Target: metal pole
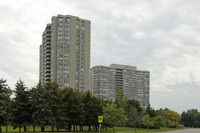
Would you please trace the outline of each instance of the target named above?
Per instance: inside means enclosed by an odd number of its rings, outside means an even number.
[[[100,133],[101,123],[99,123],[99,133]]]

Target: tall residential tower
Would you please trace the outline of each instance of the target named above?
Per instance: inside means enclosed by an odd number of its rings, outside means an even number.
[[[71,87],[80,91],[83,92],[89,88],[89,81],[90,59],[90,21],[88,20],[82,19],[78,17],[67,15],[56,15],[58,16],[53,16],[50,24],[47,24],[42,36],[42,43],[40,46],[40,82],[43,84],[50,81],[56,81],[60,88]]]
[[[114,64],[109,65],[111,66],[96,66],[92,67],[91,72],[91,81],[90,86],[91,84],[91,90],[93,95],[103,99],[106,100],[110,100],[115,101],[116,91],[117,88],[122,89],[124,93],[124,98],[130,99],[134,99],[139,101],[140,105],[142,108],[146,108],[149,104],[149,90],[150,72],[148,71],[136,70],[138,69],[134,66],[122,65]]]

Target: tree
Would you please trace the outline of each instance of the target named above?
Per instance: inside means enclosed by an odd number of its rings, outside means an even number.
[[[6,80],[1,79],[0,82],[0,132],[2,132],[1,127],[1,125],[6,125],[6,127],[7,127],[10,117],[10,101],[11,103],[10,98],[10,96],[12,92],[7,86],[5,83],[6,83]]]
[[[126,107],[126,103],[124,99],[124,94],[123,89],[119,88],[116,88],[115,102],[115,104],[116,104],[118,108],[122,108],[125,109]]]
[[[135,127],[135,133],[136,131],[136,123],[141,119],[143,114],[142,109],[140,106],[140,104],[137,100],[131,99],[125,101],[126,103],[126,107],[125,109],[126,115],[128,119],[127,125],[131,127]]]
[[[31,112],[30,108],[31,106],[30,101],[30,97],[29,93],[30,94],[25,85],[23,81],[21,80],[17,81],[17,82],[15,86],[15,97],[13,103],[13,107],[11,108],[13,108],[12,112],[13,120],[12,120],[14,127],[19,127],[21,129],[22,125],[24,128],[25,133],[27,130],[26,126],[30,124],[31,123],[31,119],[30,119],[32,115]]]
[[[187,112],[184,111],[181,115],[181,120],[180,121],[184,126],[189,127],[200,127],[200,114],[197,109],[190,109],[192,110],[187,110]]]
[[[103,124],[104,124],[109,127],[113,127],[113,131],[115,132],[115,131],[114,127],[117,126],[124,126],[127,121],[127,116],[126,118],[125,112],[123,108],[117,108],[117,105],[115,104],[107,104],[105,105],[107,106],[103,107],[103,119],[104,117]]]
[[[180,117],[180,116],[177,112],[167,109],[166,109],[162,111],[162,115],[165,119],[166,121],[170,120],[172,125],[170,126],[174,127],[177,127],[179,123]]]
[[[31,93],[31,109],[33,113],[32,114],[32,122],[34,123],[32,123],[35,128],[35,126],[39,126],[41,127],[41,131],[45,131],[45,128],[43,128],[47,125],[51,125],[50,124],[52,120],[53,114],[50,107],[48,99],[48,93],[46,89],[44,89],[44,88],[41,84],[40,82],[35,88],[32,88]]]
[[[85,119],[85,125],[86,125],[90,128],[87,130],[91,131],[91,126],[94,125],[92,126],[97,126],[98,124],[98,120],[97,122],[98,116],[99,116],[103,114],[103,110],[101,101],[100,99],[93,96],[92,95],[88,90],[87,93],[86,91],[84,97],[83,101],[84,103]]]
[[[154,122],[150,116],[149,115],[148,113],[147,115],[145,115],[142,119],[142,124],[147,127],[148,131],[152,125],[153,126],[154,126]]]
[[[81,129],[81,125],[85,124],[84,123],[84,110],[83,97],[82,93],[78,92],[79,91],[73,92],[75,91],[71,88],[64,88],[62,92],[63,96],[63,100],[65,104],[65,107],[64,107],[66,111],[67,118],[68,118],[67,122],[68,126],[68,130],[71,131],[71,128],[73,124],[74,126],[74,132],[75,130],[75,126],[79,124],[80,125],[80,129]]]
[[[47,90],[48,94],[47,92],[48,96],[47,98],[50,108],[51,108],[52,116],[50,123],[51,127],[52,127],[52,131],[54,131],[54,126],[56,126],[58,130],[62,124],[60,123],[62,120],[62,123],[65,122],[66,117],[64,117],[65,112],[63,106],[64,108],[62,93],[61,95],[61,90],[59,88],[58,84],[55,82],[49,82],[45,84],[44,87]]]
[[[136,131],[136,124],[142,117],[142,112],[137,112],[139,111],[135,108],[137,107],[132,106],[126,111],[126,115],[128,119],[127,125],[131,127],[135,127],[135,133]]]
[[[152,108],[151,108],[150,104],[149,104],[146,109],[146,113],[151,117],[156,117],[158,115],[156,110],[155,110]]]
[[[154,128],[159,129],[162,127],[165,127],[165,123],[166,123],[163,117],[159,115],[160,116],[157,116],[153,118],[154,124]]]
[[[125,99],[126,105],[126,110],[130,108],[131,107],[135,107],[138,112],[142,112],[142,107],[141,109],[139,101],[132,99],[127,99],[126,101]]]
[[[75,130],[75,124],[76,126],[79,125],[80,129],[80,131],[83,131],[83,127],[82,127],[84,123],[85,119],[84,113],[85,115],[84,107],[83,98],[84,98],[82,93],[77,91],[75,92],[74,93],[74,101],[73,99],[74,106],[72,107],[73,111],[73,119],[72,117],[74,126],[74,132]]]

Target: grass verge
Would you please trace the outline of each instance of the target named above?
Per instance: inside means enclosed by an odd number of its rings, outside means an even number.
[[[138,128],[136,128],[137,133],[151,133],[160,132],[167,131],[178,130],[181,128],[168,128],[154,129],[150,129],[148,132],[148,129]],[[135,133],[135,128],[125,127],[115,127],[115,133]],[[8,133],[10,133],[19,132],[19,128],[13,129],[13,127],[12,126],[8,126]],[[88,127],[84,127],[84,132],[75,131],[78,133],[98,133],[99,131],[94,131],[88,132]],[[101,133],[113,133],[113,128],[108,128],[107,132],[104,128],[104,130],[101,130]],[[28,126],[27,129],[28,132],[33,132],[33,128],[32,126]],[[45,127],[45,131],[50,132],[52,131],[50,126],[46,126],[48,127]],[[35,130],[37,132],[41,132],[41,131],[40,127],[36,127]],[[2,132],[6,133],[6,128],[4,125],[2,128]],[[70,133],[65,130],[60,130],[58,131],[63,131],[65,132]],[[24,132],[23,128],[21,128],[21,132]],[[75,133],[76,132],[71,132],[71,133]],[[55,131],[57,130],[55,129],[54,129]]]

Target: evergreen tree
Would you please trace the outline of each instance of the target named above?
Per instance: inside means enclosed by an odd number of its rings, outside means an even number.
[[[151,117],[155,117],[158,116],[157,111],[152,108],[151,109],[150,103],[146,109],[146,113]]]
[[[68,131],[71,131],[71,128],[73,124],[73,116],[74,118],[73,113],[73,111],[71,109],[74,103],[73,102],[74,93],[72,88],[64,88],[62,91],[63,97],[63,101],[65,105],[64,107],[65,113],[66,111],[65,117],[69,118],[67,119]]]
[[[42,127],[41,128],[41,131],[45,131],[45,126],[50,125],[50,124],[52,120],[53,114],[50,107],[48,99],[48,93],[46,89],[44,89],[44,88],[41,84],[40,82],[35,88],[32,88],[31,93],[31,109],[33,113],[32,114],[32,121],[33,127],[38,126]]]
[[[77,125],[80,125],[80,130],[81,128],[81,127],[84,123],[84,109],[83,98],[83,94],[77,91],[75,91],[71,88],[65,88],[62,93],[64,98],[63,97],[64,104],[65,102],[65,107],[64,107],[66,111],[66,113],[68,120],[68,130],[71,131],[72,124],[73,126],[74,124],[73,128],[74,126],[74,131],[76,131],[75,127],[77,127]]]
[[[85,118],[85,125],[86,125],[90,128],[87,130],[91,131],[91,126],[97,126],[98,124],[98,116],[102,115],[103,113],[103,109],[102,105],[101,100],[91,95],[91,94],[88,90],[85,94],[84,100],[84,104]]]
[[[58,84],[55,82],[49,82],[44,85],[44,88],[47,90],[48,94],[47,92],[48,96],[47,98],[50,108],[51,108],[52,116],[50,124],[52,127],[52,131],[54,131],[54,126],[57,126],[57,129],[60,128],[61,123],[60,125],[59,120],[60,122],[63,117],[63,112],[64,114],[63,107],[62,99],[61,90],[59,88]]]
[[[140,103],[136,100],[132,99],[128,99],[127,101],[126,99],[126,105],[127,105],[125,109],[126,115],[128,119],[127,125],[131,127],[135,127],[135,133],[136,131],[136,123],[141,119],[143,114],[142,109],[140,106]]]
[[[126,107],[126,103],[124,99],[124,93],[122,89],[120,88],[116,88],[115,102],[115,105],[116,103],[118,108],[122,108],[125,109]]]
[[[13,107],[11,108],[13,108],[12,112],[13,120],[12,120],[14,127],[19,127],[21,129],[22,125],[24,128],[25,133],[27,130],[27,124],[28,126],[31,122],[31,119],[30,119],[32,115],[31,113],[30,106],[31,108],[30,98],[30,94],[25,85],[23,81],[21,80],[17,81],[17,82],[15,86],[15,97],[13,103]]]
[[[1,125],[6,125],[6,127],[7,127],[10,117],[10,113],[11,115],[10,110],[11,110],[10,105],[11,101],[10,103],[10,96],[12,92],[11,91],[7,86],[5,83],[6,83],[6,80],[1,79],[0,82],[0,132],[2,132]]]

